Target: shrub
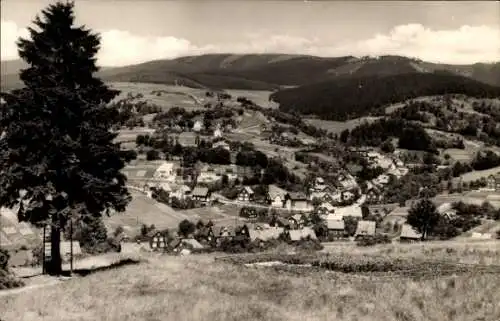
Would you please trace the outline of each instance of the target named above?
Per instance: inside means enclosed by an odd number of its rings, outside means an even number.
[[[43,263],[43,243],[39,243],[37,246],[32,249],[32,254],[33,258],[32,263],[33,266],[40,265]]]
[[[7,250],[0,248],[0,290],[14,288],[19,287],[25,285],[22,281],[17,279],[10,274],[8,270],[8,263],[10,256]]]
[[[321,245],[320,241],[308,238],[306,239],[301,239],[296,245],[297,250],[301,251],[310,252],[320,251],[324,249],[323,245]]]
[[[1,269],[0,270],[0,290],[9,289],[23,286],[24,284],[22,281],[17,279],[10,274],[7,270]]]
[[[8,264],[8,262],[10,258],[10,256],[7,250],[0,248],[0,269],[5,270],[7,270]]]
[[[378,234],[372,237],[364,237],[358,240],[357,243],[358,246],[373,246],[379,244],[386,244],[391,243],[391,239],[386,235],[382,235]]]

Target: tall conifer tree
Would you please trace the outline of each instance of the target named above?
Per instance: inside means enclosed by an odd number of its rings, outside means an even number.
[[[84,26],[74,26],[74,2],[58,2],[47,7],[33,22],[35,28],[29,28],[30,39],[21,39],[17,42],[20,57],[30,66],[21,71],[20,77],[24,84],[24,88],[7,93],[1,93],[5,103],[1,110],[0,128],[3,133],[0,142],[0,206],[19,209],[18,214],[20,221],[28,221],[38,226],[51,225],[52,238],[51,263],[46,267],[49,274],[57,275],[61,273],[60,233],[69,219],[92,220],[111,210],[124,211],[130,199],[126,185],[126,178],[120,171],[130,159],[130,153],[122,150],[113,141],[117,134],[111,131],[112,125],[117,118],[118,110],[108,104],[119,92],[108,88],[102,81],[92,75],[98,70],[95,57],[100,47],[100,37]]]

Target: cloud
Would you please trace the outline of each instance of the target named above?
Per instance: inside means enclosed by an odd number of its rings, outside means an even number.
[[[500,30],[489,26],[471,26],[465,25],[457,29],[447,30],[435,30],[427,28],[420,24],[397,25],[384,35],[379,33],[360,41],[347,41],[343,43],[334,45],[325,42],[318,38],[308,39],[291,35],[273,35],[269,32],[253,33],[237,36],[237,42],[212,44],[201,46],[193,43],[186,39],[169,36],[139,36],[123,30],[110,30],[100,31],[101,37],[101,49],[98,55],[99,64],[105,66],[119,66],[159,59],[166,59],[189,55],[195,55],[207,53],[233,53],[237,54],[252,53],[275,53],[306,54],[322,56],[334,56],[351,55],[358,56],[401,55],[419,58],[426,61],[456,64],[468,64],[478,62],[500,61]],[[16,39],[20,36],[26,37],[26,30],[18,27],[13,21],[2,21],[1,28],[1,59],[17,59]]]
[[[342,49],[349,51],[356,52],[368,55],[378,55],[389,54],[411,56],[427,61],[457,64],[466,64],[478,62],[491,62],[500,60],[500,29],[486,26],[470,26],[466,25],[454,30],[434,30],[427,28],[420,24],[409,24],[394,27],[387,35],[378,34],[371,38],[354,44],[349,44]]]
[[[19,37],[25,38],[29,36],[27,29],[19,28],[15,22],[2,20],[0,27],[0,40],[1,38],[0,47],[0,56],[2,60],[9,60],[18,58],[17,47],[16,42]]]

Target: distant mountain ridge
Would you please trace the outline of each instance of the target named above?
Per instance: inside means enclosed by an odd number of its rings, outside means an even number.
[[[270,54],[207,54],[198,56],[190,56],[167,60],[157,60],[129,66],[103,68],[98,74],[103,80],[113,82],[134,82],[157,83],[173,85],[177,84],[195,88],[233,89],[275,90],[288,86],[297,86],[339,79],[369,76],[387,76],[411,73],[432,73],[436,71],[445,71],[452,74],[469,78],[491,85],[500,86],[500,62],[494,63],[478,63],[470,65],[459,65],[437,64],[406,57],[396,56],[382,56],[377,58],[369,57],[358,58],[351,56],[328,58],[304,55]],[[1,89],[8,89],[17,87],[21,84],[18,75],[20,69],[26,66],[22,61],[1,61]]]

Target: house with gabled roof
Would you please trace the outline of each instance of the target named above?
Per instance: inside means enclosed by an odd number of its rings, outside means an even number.
[[[172,162],[163,162],[156,170],[154,174],[154,178],[164,180],[170,182],[175,182],[177,174],[177,169],[178,167],[176,163]]]
[[[338,217],[332,217],[337,219],[327,219],[326,221],[329,234],[334,236],[335,237],[341,237],[345,235],[345,223],[343,219],[338,219]]]
[[[252,188],[248,186],[245,186],[241,188],[238,194],[237,199],[242,202],[248,202],[253,201],[254,197],[254,192]]]
[[[230,146],[227,142],[223,140],[216,141],[218,142],[213,143],[212,148],[221,148],[230,151]]]
[[[392,212],[395,209],[399,207],[399,203],[387,203],[385,204],[372,204],[368,205],[368,208],[371,215],[378,215],[385,216]]]
[[[186,185],[182,185],[176,188],[172,188],[172,190],[170,193],[170,197],[174,197],[180,200],[183,200],[190,196],[191,192],[191,189]]]
[[[331,213],[334,213],[335,209],[335,207],[329,202],[323,202],[318,206],[316,210],[319,215],[327,215]]]
[[[305,194],[301,193],[288,193],[285,198],[286,200],[285,205],[288,210],[297,211],[312,211],[313,209],[312,205]]]
[[[400,238],[401,241],[408,241],[412,242],[420,240],[422,236],[422,234],[415,230],[411,225],[407,224],[403,224],[401,227],[401,231]]]
[[[378,188],[374,186],[373,186],[369,188],[366,193],[366,201],[371,204],[377,203],[383,200],[383,195],[382,191]]]
[[[361,207],[354,205],[350,206],[342,207],[337,207],[335,210],[334,214],[344,217],[349,217],[362,218],[362,212]]]
[[[167,193],[171,193],[172,192],[172,188],[170,184],[166,182],[163,182],[156,184],[156,188],[163,191]]]
[[[305,239],[309,238],[316,241],[317,237],[315,232],[312,228],[308,227],[305,227],[301,229],[291,230],[287,231],[287,235],[286,235],[289,241],[293,242],[297,242],[303,239]]]
[[[209,202],[210,198],[210,192],[208,188],[206,187],[196,186],[193,190],[191,194],[191,198],[196,201],[200,202],[203,204]]]
[[[306,224],[305,217],[301,214],[296,214],[288,218],[288,220],[292,229],[299,229],[303,228]]]
[[[376,226],[376,222],[372,221],[360,220],[359,222],[358,220],[357,228],[355,233],[355,237],[368,237],[375,236]]]
[[[495,191],[500,191],[500,173],[498,173],[494,175],[493,174],[488,176],[487,181],[487,189]]]
[[[267,194],[268,201],[272,207],[278,208],[282,208],[283,207],[285,203],[285,199],[288,192],[283,189],[282,189],[275,185],[269,185],[268,188],[268,196]]]
[[[204,127],[203,122],[200,120],[196,120],[193,125],[193,131],[197,132],[202,131],[200,130],[204,129]]]
[[[290,220],[280,216],[278,216],[273,219],[274,226],[286,229],[291,229],[289,228],[293,227],[293,223],[290,222]]]
[[[457,213],[456,209],[453,208],[453,204],[449,202],[447,202],[438,206],[436,209],[439,214],[448,219],[451,219],[455,217]]]
[[[278,239],[283,232],[284,232],[284,228],[278,227],[269,227],[271,228],[261,229],[257,229],[253,228],[249,229],[249,236],[251,241],[261,241],[265,242],[274,239]]]
[[[314,200],[316,199],[325,202],[334,202],[336,199],[336,197],[340,197],[340,193],[337,193],[335,189],[328,186],[322,191],[313,191],[309,193],[309,200],[313,201]]]

